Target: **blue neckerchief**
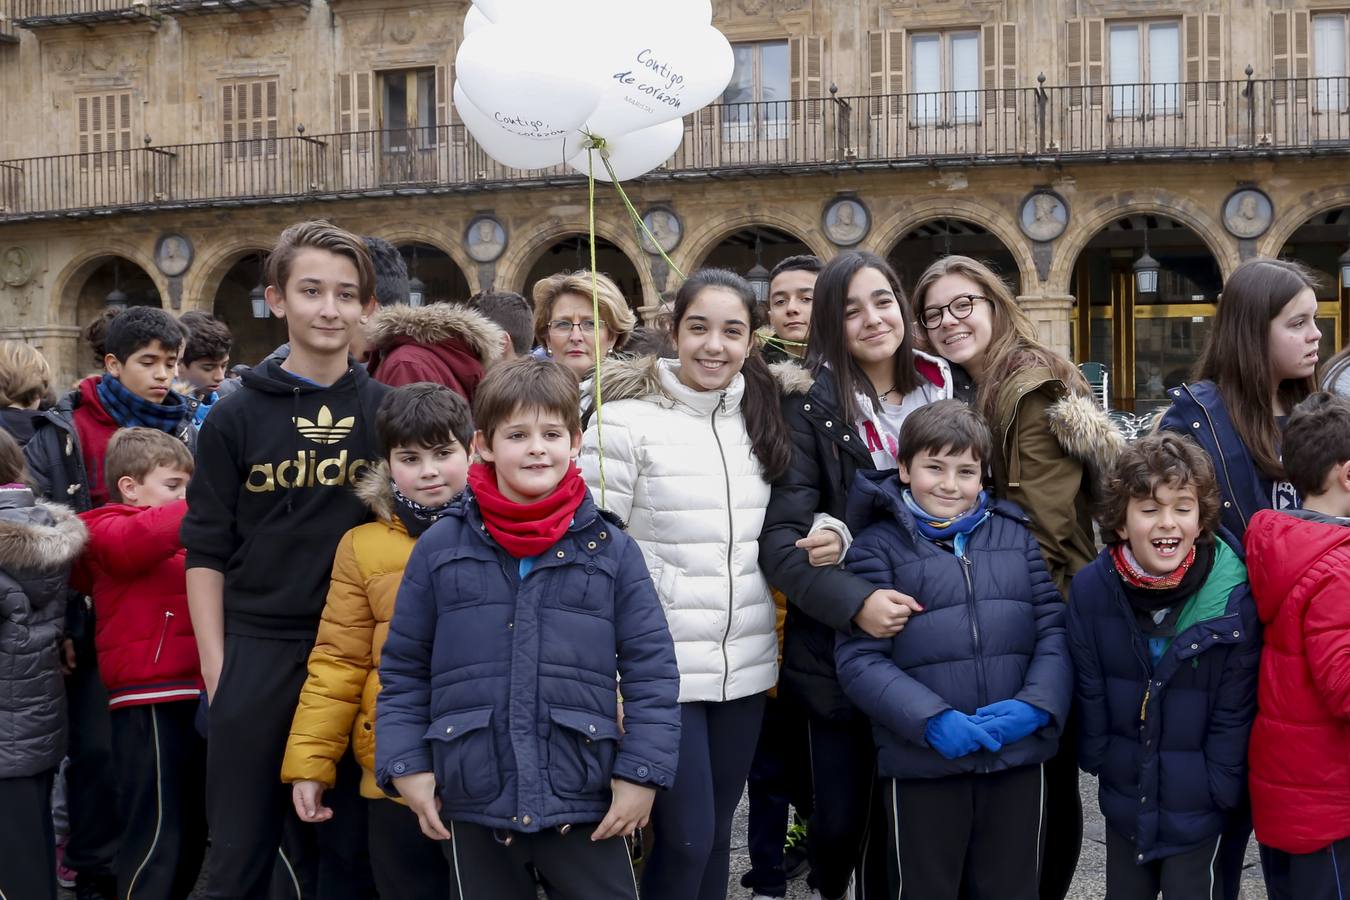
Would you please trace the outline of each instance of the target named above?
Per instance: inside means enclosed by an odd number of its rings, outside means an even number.
[[[916,502],[910,490],[905,488],[902,497],[908,510],[913,514],[917,528],[925,538],[935,541],[951,540],[957,557],[964,557],[969,537],[991,514],[986,491],[981,491],[974,506],[968,511],[952,519],[942,520],[936,519]]]
[[[134,394],[112,375],[103,375],[95,388],[100,402],[119,427],[141,426],[160,430],[176,436],[188,414],[188,408],[184,397],[170,390],[161,403],[153,403]]]
[[[198,398],[197,406],[194,415],[193,425],[200,428],[206,417],[217,401],[219,397],[217,392],[212,392],[207,398]]]

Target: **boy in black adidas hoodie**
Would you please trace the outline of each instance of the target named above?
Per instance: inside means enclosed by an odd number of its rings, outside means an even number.
[[[286,320],[291,353],[284,361],[268,360],[244,375],[242,388],[221,401],[200,430],[196,474],[190,484],[182,537],[186,550],[188,599],[210,705],[208,720],[207,809],[212,840],[206,894],[211,899],[265,896],[289,808],[289,790],[278,777],[287,737],[326,596],[332,560],[341,535],[367,518],[367,511],[350,488],[362,470],[381,458],[374,429],[376,410],[387,389],[367,377],[363,368],[348,357],[348,344],[374,305],[374,272],[362,239],[327,223],[310,221],[285,230],[268,260],[266,296],[272,312]]]

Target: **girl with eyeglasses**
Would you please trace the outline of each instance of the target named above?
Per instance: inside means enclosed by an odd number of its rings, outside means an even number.
[[[824,899],[844,896],[866,844],[874,848],[863,867],[859,896],[895,896],[887,887],[884,814],[872,809],[876,752],[868,719],[843,695],[834,666],[835,637],[864,631],[879,639],[895,635],[918,605],[912,597],[881,589],[841,568],[813,566],[822,536],[809,533],[818,514],[843,518],[853,476],[860,471],[895,468],[900,426],[910,413],[931,401],[952,396],[952,376],[947,362],[914,349],[915,326],[897,275],[887,262],[869,252],[847,251],[832,258],[816,279],[806,369],[796,369],[782,406],[793,446],[791,467],[774,484],[760,546],[760,560],[771,584],[787,595],[788,606],[780,695],[807,711],[814,807],[808,827],[811,887]]]
[[[969,375],[975,384],[973,403],[991,424],[995,445],[991,463],[995,495],[1015,502],[1024,510],[1050,573],[1066,600],[1072,576],[1092,562],[1097,554],[1091,514],[1096,486],[1125,443],[1093,399],[1087,382],[1072,362],[1041,343],[1034,323],[1018,305],[1008,285],[986,265],[968,257],[952,255],[933,262],[916,281],[913,299],[915,313],[923,328],[925,345]],[[1057,756],[1046,764],[1046,842],[1040,889],[1043,900],[1061,900],[1068,892],[1081,848],[1082,824],[1073,722],[1066,729]]]

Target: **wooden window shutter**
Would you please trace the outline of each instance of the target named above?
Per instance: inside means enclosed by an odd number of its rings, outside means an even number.
[[[279,83],[277,79],[270,79],[265,82],[265,104],[263,108],[264,118],[264,130],[268,139],[267,152],[269,156],[275,156],[277,147],[276,140],[279,135]]]
[[[374,127],[372,117],[372,74],[368,72],[358,72],[355,77],[355,103],[354,107],[355,127],[356,131],[371,131]]]
[[[1084,22],[1080,18],[1066,21],[1064,45],[1065,49],[1065,82],[1071,86],[1068,95],[1068,105],[1072,108],[1082,107],[1082,91],[1080,86],[1085,83],[1084,34]]]
[[[1184,41],[1184,61],[1185,101],[1192,103],[1199,101],[1199,83],[1204,80],[1202,50],[1203,43],[1202,26],[1202,15],[1195,14],[1183,16]]]
[[[234,104],[235,84],[223,84],[221,88],[221,132],[223,144],[223,158],[228,161],[234,157],[234,142],[236,138],[234,127]]]
[[[117,95],[119,103],[118,133],[120,138],[120,145],[122,150],[130,150],[132,146],[131,101],[131,94],[128,92]]]
[[[1104,20],[1099,18],[1085,20],[1085,38],[1087,83],[1090,87],[1090,105],[1099,106],[1103,103],[1104,91],[1101,85],[1105,84],[1104,71]]]
[[[824,98],[824,37],[812,37],[805,38],[805,47],[806,57],[805,61],[806,95],[811,98]],[[808,117],[813,120],[820,120],[822,113],[823,102],[808,103]]]
[[[1001,41],[1000,56],[1001,80],[1000,86],[1003,91],[1004,111],[1016,111],[1018,107],[1017,96],[1019,63],[1018,50],[1018,25],[1014,23],[1003,23],[1001,27]]]
[[[431,142],[437,144],[442,142],[443,138],[448,132],[445,126],[449,125],[449,88],[447,67],[439,64],[435,69],[435,99],[436,119],[434,132],[431,136]]]
[[[1310,14],[1308,10],[1295,10],[1291,13],[1292,75],[1296,80],[1296,99],[1304,101],[1308,99],[1310,68],[1310,56],[1309,52],[1310,36]]]
[[[338,73],[335,80],[335,93],[337,109],[337,130],[341,133],[346,134],[352,131],[353,90],[353,73]]]
[[[1221,82],[1224,78],[1224,18],[1218,14],[1206,14],[1204,18],[1205,22],[1205,62],[1204,79],[1207,83],[1206,90],[1206,100],[1217,101],[1221,99]]]
[[[906,33],[903,28],[868,33],[868,76],[869,114],[881,116],[889,106],[897,110],[903,101],[881,99],[888,95],[900,95],[905,93],[905,67]]]
[[[79,97],[77,101],[78,133],[78,153],[85,154],[90,153],[91,143],[91,136],[90,115],[91,97]]]
[[[996,108],[997,98],[996,89],[999,85],[998,50],[998,40],[999,30],[997,24],[986,24],[981,27],[980,40],[981,44],[982,74],[980,86],[984,93],[986,111],[992,111]]]
[[[887,76],[886,57],[888,32],[868,32],[868,93],[874,97],[887,93]]]
[[[255,81],[248,85],[250,99],[249,108],[249,115],[245,125],[250,129],[253,141],[251,145],[251,153],[255,156],[262,155],[263,146],[261,140],[264,135],[264,84],[259,81]]]
[[[905,90],[905,63],[907,42],[906,31],[902,29],[894,29],[886,32],[887,38],[887,56],[886,60],[887,80],[887,92],[893,94],[903,94]]]
[[[1271,55],[1273,83],[1273,100],[1282,101],[1287,98],[1288,80],[1291,74],[1290,57],[1290,13],[1285,11],[1272,12],[1271,27]]]
[[[789,37],[789,75],[790,97],[792,101],[801,101],[805,96],[805,82],[803,60],[804,53],[803,38],[799,36]],[[803,104],[799,102],[792,102],[791,107],[791,119],[796,122],[800,117],[800,111]]]
[[[105,102],[110,104],[112,100],[111,96],[106,97],[101,96],[91,98],[90,135],[91,133],[90,150],[94,153],[101,153],[104,149],[104,131],[103,127]]]

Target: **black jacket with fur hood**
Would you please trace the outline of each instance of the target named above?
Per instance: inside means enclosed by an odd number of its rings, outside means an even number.
[[[0,778],[26,777],[57,768],[64,754],[66,742],[65,693],[59,655],[65,620],[69,571],[87,541],[85,527],[70,509],[54,504],[38,504],[29,488],[10,485],[0,488]]]

